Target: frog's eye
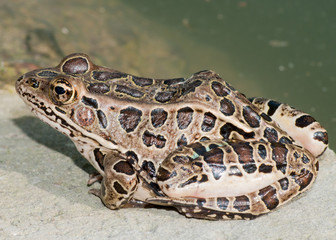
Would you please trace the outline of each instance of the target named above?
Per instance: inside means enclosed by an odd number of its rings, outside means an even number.
[[[75,91],[73,87],[66,79],[62,78],[58,78],[51,83],[50,88],[50,94],[51,98],[55,103],[59,105],[62,104],[62,105],[71,103],[74,100],[75,96]]]

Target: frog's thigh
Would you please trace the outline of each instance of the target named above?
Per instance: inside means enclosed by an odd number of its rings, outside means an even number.
[[[316,156],[320,155],[324,152],[328,145],[328,136],[326,131],[313,117],[308,114],[294,108],[286,104],[280,103],[276,101],[270,99],[260,98],[251,98],[249,100],[271,118],[298,143]]]
[[[283,204],[295,196],[309,188],[316,178],[318,165],[314,156],[300,147],[288,144],[256,142],[237,142],[217,143],[198,143],[192,144],[174,152],[165,159],[159,169],[157,177],[159,186],[167,196],[148,199],[151,204],[170,205],[189,216],[212,219],[240,217],[245,218],[252,218],[258,215],[266,213]]]
[[[138,182],[135,170],[133,168],[130,163],[117,152],[109,152],[104,158],[104,171],[105,175],[102,182],[101,186],[101,190],[99,196],[103,202],[106,206],[112,209],[116,209],[121,207],[126,204],[133,195],[137,187]]]

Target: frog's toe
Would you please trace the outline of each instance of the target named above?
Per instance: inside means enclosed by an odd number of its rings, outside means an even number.
[[[92,194],[100,198],[101,198],[101,190],[99,189],[91,189],[87,192],[90,194]]]
[[[93,173],[89,175],[89,179],[87,183],[88,186],[90,186],[96,182],[101,182],[103,178],[103,177],[100,173],[96,172],[97,173]]]

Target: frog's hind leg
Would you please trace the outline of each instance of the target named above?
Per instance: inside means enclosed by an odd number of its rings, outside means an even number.
[[[250,98],[249,100],[266,114],[274,121],[295,140],[298,144],[302,146],[308,150],[316,156],[320,156],[324,152],[328,145],[328,135],[326,131],[313,117],[308,114],[294,108],[286,104],[280,103],[276,101],[268,99],[262,98]]]
[[[292,144],[234,141],[226,142],[218,141],[210,141],[192,143],[170,154],[162,163],[158,170],[157,175],[158,184],[165,195],[146,199],[148,203],[175,207],[182,213],[189,217],[217,220],[222,219],[252,219],[259,215],[264,214],[282,205],[311,186],[317,175],[318,162],[312,154],[301,147]]]

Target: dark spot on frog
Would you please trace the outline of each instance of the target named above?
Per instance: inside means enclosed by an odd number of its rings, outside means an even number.
[[[83,96],[82,98],[82,102],[86,105],[90,106],[96,109],[98,108],[98,103],[96,99],[91,98]]]
[[[277,170],[279,170],[284,174],[286,173],[287,161],[287,157],[288,149],[283,144],[279,143],[273,143],[271,144],[272,152],[272,160],[274,160],[276,164]]]
[[[155,167],[153,162],[145,160],[142,165],[142,169],[147,172],[147,174],[150,176],[148,177],[154,178],[156,176],[156,172]]]
[[[202,131],[207,132],[211,131],[214,128],[215,124],[217,118],[210,112],[206,112],[204,115],[203,122],[201,126]]]
[[[271,165],[267,165],[263,163],[259,166],[259,171],[263,173],[271,173],[273,168],[273,166]]]
[[[56,77],[59,73],[48,70],[44,70],[46,71],[42,71],[38,73],[36,74],[41,77],[52,78]]]
[[[223,98],[220,102],[220,110],[225,116],[229,116],[233,115],[235,111],[235,107],[233,103],[228,99],[227,98]]]
[[[216,95],[221,97],[228,96],[226,95],[230,94],[231,90],[227,88],[223,85],[220,83],[216,81],[214,81],[211,86]]]
[[[62,109],[57,106],[55,106],[55,109],[59,112],[63,114],[66,114],[66,112]]]
[[[170,79],[164,80],[164,84],[168,85],[168,86],[177,84],[182,83],[187,80],[184,78],[172,78],[174,79]]]
[[[122,128],[128,133],[134,131],[138,125],[141,120],[142,112],[142,111],[133,107],[129,107],[125,109],[122,109],[118,118]]]
[[[229,176],[235,176],[242,177],[243,175],[242,173],[237,166],[231,166],[228,173]]]
[[[233,203],[233,207],[239,211],[240,212],[246,211],[250,209],[250,201],[248,197],[243,195],[241,196],[239,196],[235,197],[235,201]]]
[[[253,149],[248,142],[230,142],[230,144],[233,148],[236,153],[237,153],[239,161],[243,166],[243,168],[248,174],[255,172],[257,169],[255,162],[253,158]]]
[[[183,133],[181,136],[177,141],[177,147],[180,147],[185,146],[189,143],[187,143],[187,139],[185,135]]]
[[[213,176],[217,180],[221,177],[224,172],[225,172],[226,168],[223,161],[224,155],[223,151],[219,148],[214,148],[207,152],[206,152],[203,154],[204,160],[208,165],[211,168]]]
[[[89,69],[89,64],[87,59],[83,57],[78,57],[74,58],[70,58],[69,60],[66,60],[62,67],[62,71],[65,73],[70,74],[82,74],[86,73]]]
[[[108,125],[107,120],[105,113],[101,110],[97,110],[97,114],[100,126],[105,129],[107,126]]]
[[[175,171],[171,172],[162,167],[161,166],[158,170],[157,176],[157,180],[160,181],[164,182],[165,181],[177,175]]]
[[[153,79],[149,78],[140,77],[132,76],[132,80],[137,86],[144,87],[149,86],[153,84]]]
[[[177,120],[178,128],[182,130],[187,128],[190,124],[192,121],[193,111],[194,110],[189,107],[184,107],[186,108],[179,109],[177,113]]]
[[[166,139],[161,135],[155,135],[147,130],[143,133],[142,139],[145,146],[149,147],[153,145],[157,148],[162,148],[164,147],[166,143]]]
[[[126,195],[128,193],[122,186],[118,181],[115,181],[113,185],[113,187],[116,191],[117,192],[122,195]]]
[[[106,81],[111,79],[115,79],[126,78],[128,75],[126,73],[122,73],[117,71],[93,71],[92,74],[92,78],[98,81]]]
[[[267,209],[271,210],[277,207],[279,203],[279,201],[277,197],[277,192],[275,188],[271,186],[268,186],[260,190],[258,194],[262,200],[265,204],[267,208]]]
[[[225,210],[226,210],[229,204],[229,200],[227,198],[223,197],[218,197],[217,200],[217,205],[220,209]]]
[[[277,142],[278,140],[278,135],[277,131],[273,128],[271,128],[267,127],[264,131],[264,137],[270,142]]]
[[[123,93],[135,98],[141,98],[144,94],[144,93],[140,91],[126,86],[120,85],[118,84],[116,87],[115,91],[118,92]]]
[[[316,121],[314,118],[309,115],[304,115],[295,120],[295,126],[302,128],[306,127]]]
[[[328,136],[327,132],[317,131],[319,132],[315,132],[313,136],[313,139],[320,141],[327,145],[328,143]]]
[[[162,108],[158,108],[151,111],[151,119],[152,125],[156,128],[160,127],[164,124],[167,119],[168,113]]]
[[[161,103],[165,103],[169,101],[173,98],[176,93],[176,91],[165,91],[161,92],[158,92],[155,97],[155,100]]]
[[[224,140],[229,140],[232,132],[236,132],[243,136],[245,140],[246,139],[250,139],[255,137],[255,132],[246,133],[241,129],[230,123],[227,123],[221,127],[220,132],[220,133]]]
[[[263,144],[259,144],[258,147],[258,155],[263,159],[265,159],[267,156],[267,151],[264,145]]]
[[[260,122],[261,118],[260,117],[252,108],[248,106],[244,106],[243,111],[243,116],[245,120],[252,128],[256,128],[260,126]]]
[[[110,86],[106,84],[102,83],[91,83],[87,88],[89,91],[93,93],[104,94],[110,91]]]
[[[313,179],[314,175],[310,171],[306,169],[302,169],[299,175],[294,177],[295,178],[295,182],[300,186],[299,191],[301,191],[307,187],[311,182]]]
[[[113,167],[114,170],[119,173],[125,174],[130,176],[134,174],[135,174],[135,172],[131,165],[127,161],[121,160],[122,161],[118,161]]]
[[[286,177],[284,178],[283,178],[278,181],[282,190],[287,190],[289,186],[289,181]]]
[[[271,100],[268,102],[268,105],[269,109],[267,113],[268,116],[272,116],[281,104],[281,103]]]

